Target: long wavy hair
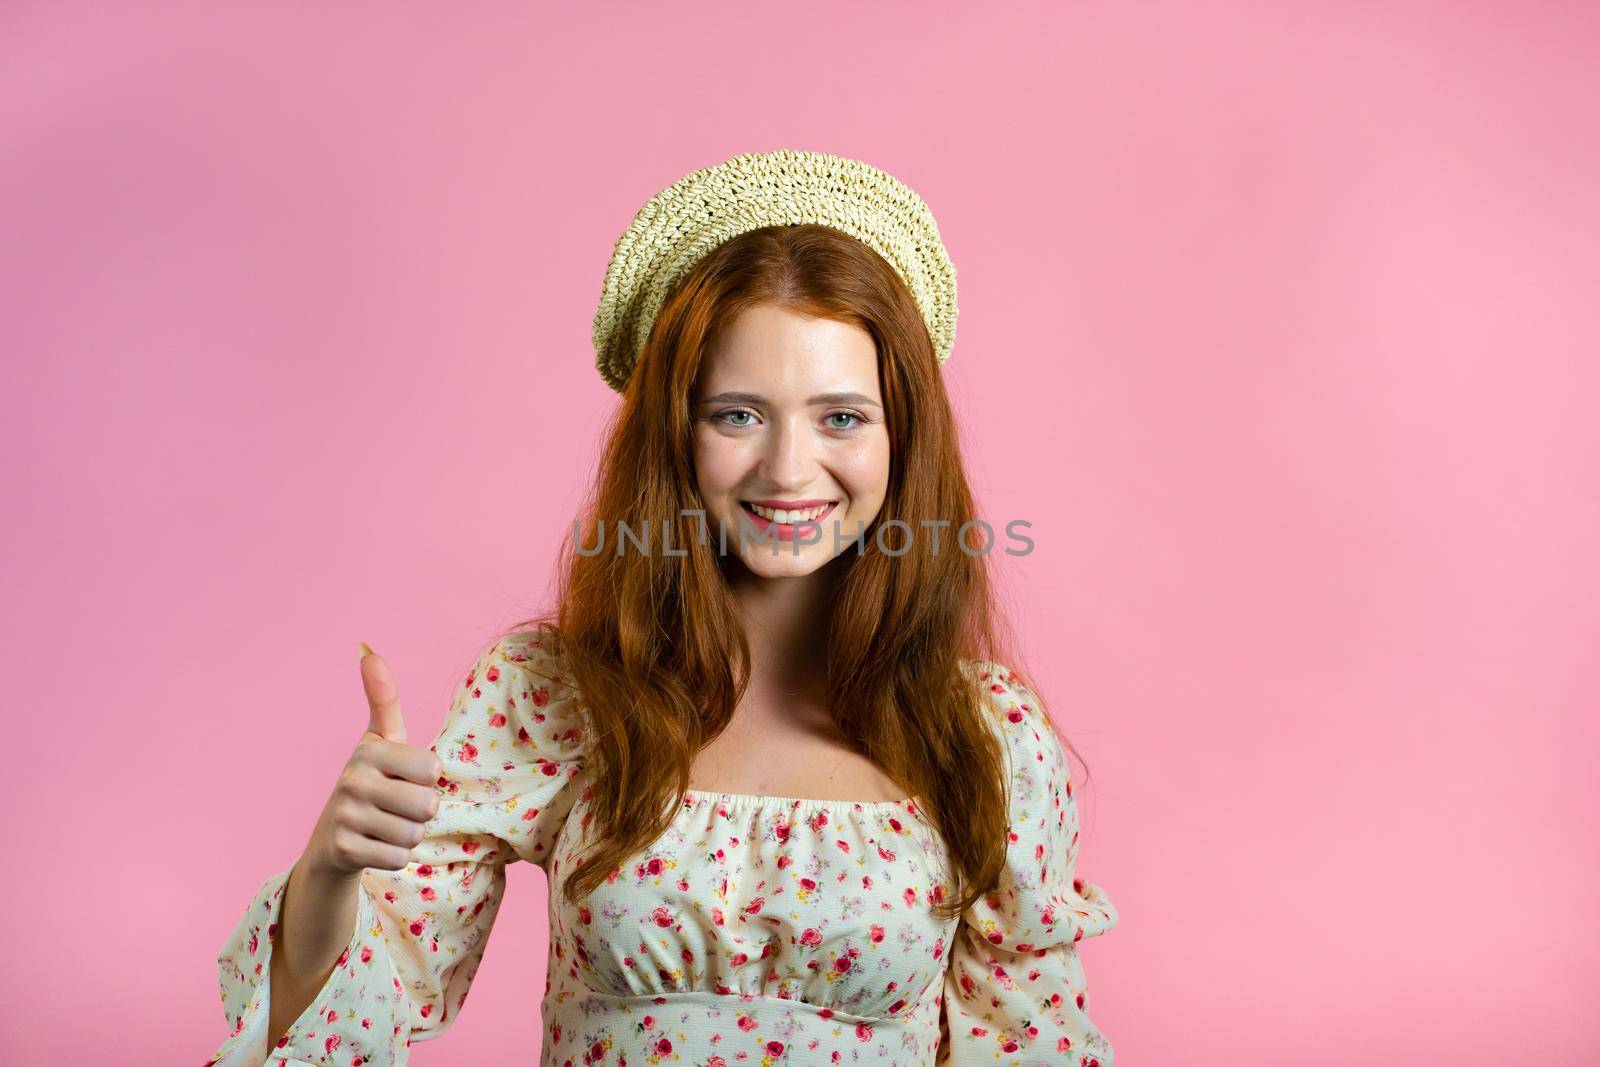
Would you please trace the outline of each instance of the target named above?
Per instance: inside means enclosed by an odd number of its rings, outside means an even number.
[[[987,553],[885,531],[891,556],[880,549],[876,526],[898,518],[920,532],[922,519],[947,519],[949,532],[978,517],[960,454],[958,430],[926,327],[912,296],[888,263],[867,245],[836,229],[808,224],[760,228],[732,238],[707,255],[667,294],[611,423],[596,479],[562,551],[555,606],[512,629],[542,631],[552,641],[593,725],[585,763],[591,807],[590,845],[562,884],[568,901],[585,897],[632,856],[666,832],[689,785],[694,756],[729,724],[749,680],[750,649],[716,543],[687,511],[703,507],[694,471],[692,400],[699,375],[721,329],[746,309],[762,303],[860,326],[874,338],[891,451],[888,493],[859,553],[851,544],[828,565],[840,568],[827,634],[828,709],[842,736],[915,797],[947,846],[954,886],[936,898],[935,912],[949,919],[995,888],[1007,855],[1009,781],[1003,743],[988,723],[975,661],[1005,664],[1026,683],[1003,613],[997,609]],[[665,521],[675,552],[576,550],[626,523],[632,531],[662,529]]]

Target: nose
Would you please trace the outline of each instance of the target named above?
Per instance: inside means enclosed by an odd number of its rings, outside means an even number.
[[[761,455],[760,473],[763,480],[772,487],[774,495],[803,490],[816,483],[817,448],[814,436],[806,426],[797,424],[796,420],[778,420],[767,438]]]

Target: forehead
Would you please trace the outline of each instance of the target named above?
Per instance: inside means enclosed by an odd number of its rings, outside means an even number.
[[[765,303],[745,310],[727,325],[707,355],[696,392],[702,395],[733,389],[761,392],[773,397],[807,395],[827,391],[855,391],[878,397],[877,351],[870,333],[858,326],[829,319],[811,318]]]

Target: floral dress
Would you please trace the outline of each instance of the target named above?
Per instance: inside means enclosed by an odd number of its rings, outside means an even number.
[[[543,867],[550,880],[548,972],[542,1003],[542,1066],[602,1067],[854,1064],[1113,1067],[1112,1047],[1092,1022],[1077,942],[1112,928],[1118,912],[1100,887],[1073,874],[1079,847],[1077,807],[1064,754],[1038,699],[1000,664],[972,663],[986,682],[986,710],[1006,743],[1011,785],[1009,859],[998,888],[949,921],[931,914],[950,884],[941,838],[915,801],[861,802],[686,791],[668,832],[617,870],[584,901],[568,905],[557,891],[590,826],[583,705],[546,635],[534,631],[502,638],[485,649],[457,692],[433,748],[443,766],[440,807],[407,868],[363,872],[354,933],[321,991],[281,1037],[269,1034],[269,960],[287,871],[266,877],[218,956],[221,998],[230,1033],[208,1065],[404,1065],[411,1042],[440,1037],[461,1012],[507,886],[505,864],[523,859]]]

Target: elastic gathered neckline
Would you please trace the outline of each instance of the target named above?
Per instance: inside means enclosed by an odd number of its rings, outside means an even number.
[[[884,801],[868,801],[845,799],[804,798],[778,795],[737,793],[690,788],[684,791],[686,796],[704,803],[716,803],[734,807],[778,805],[814,810],[829,807],[857,807],[873,810],[897,809],[903,811],[914,804],[920,811],[920,806],[914,798]]]

